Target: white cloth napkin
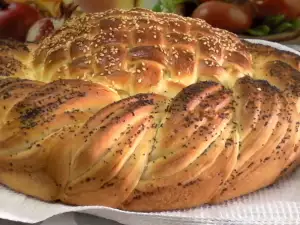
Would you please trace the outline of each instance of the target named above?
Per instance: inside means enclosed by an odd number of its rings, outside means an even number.
[[[218,225],[275,225],[279,224],[292,225],[300,224],[300,170],[297,171],[287,178],[270,187],[257,192],[225,203],[221,205],[211,206],[204,206],[189,210],[155,213],[142,213],[126,212],[114,209],[103,207],[73,207],[60,204],[53,204],[45,203],[11,191],[0,185],[0,218],[10,220],[31,223],[41,222],[55,215],[59,215],[68,212],[80,212],[93,215],[122,223],[128,225],[183,225],[181,224],[193,225],[197,224]],[[264,41],[250,40],[252,42],[261,43],[265,45],[270,45],[279,49],[293,52],[300,55],[300,52],[278,44]],[[74,225],[78,224],[74,218],[74,214],[67,214],[68,216],[63,218],[69,222],[60,221],[56,224],[70,224]],[[47,225],[48,222],[41,223]]]

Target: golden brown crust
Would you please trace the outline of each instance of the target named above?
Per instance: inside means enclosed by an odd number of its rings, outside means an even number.
[[[191,85],[185,89],[175,97],[168,107],[164,122],[162,127],[158,129],[155,148],[151,153],[148,164],[132,196],[124,203],[123,208],[131,210],[141,210],[146,211],[176,209],[196,206],[209,200],[219,187],[222,177],[221,175],[215,177],[212,181],[207,183],[207,178],[203,180],[200,177],[208,170],[213,163],[217,163],[220,168],[216,168],[217,171],[223,171],[226,178],[228,172],[226,164],[232,161],[230,159],[224,160],[222,154],[227,154],[227,152],[236,151],[235,154],[228,154],[231,156],[237,155],[237,149],[238,142],[235,138],[235,132],[230,124],[232,116],[232,93],[216,83],[210,82]],[[198,189],[203,185],[209,190],[200,194]],[[153,202],[153,204],[147,204],[147,202]]]
[[[14,44],[6,46],[7,52],[0,52],[0,57],[9,57],[14,63],[13,70],[0,80],[0,183],[25,194],[49,201],[59,200],[64,203],[76,205],[100,205],[135,211],[154,211],[189,208],[208,203],[222,202],[268,186],[297,167],[300,162],[299,134],[300,90],[300,58],[294,54],[259,45],[241,41],[233,34],[214,28],[202,21],[170,14],[156,13],[144,9],[112,10],[96,14],[89,14],[74,18],[52,36],[45,39],[37,48],[32,50]],[[0,71],[9,71],[3,68],[4,61],[0,61]]]
[[[214,77],[220,81],[228,78],[233,81],[227,83],[232,85],[237,78],[245,73],[251,74],[251,58],[240,41],[235,35],[225,31],[213,28],[203,21],[185,18],[175,15],[156,13],[143,9],[133,9],[129,11],[121,10],[110,10],[103,13],[86,15],[72,19],[60,30],[53,36],[44,40],[34,53],[33,65],[37,76],[40,80],[49,81],[59,78],[77,78],[91,80],[95,82],[109,82],[118,88],[127,92],[131,95],[142,92],[154,92],[162,94],[162,88],[165,92],[166,83],[170,80],[186,86],[196,82],[203,77],[197,65],[202,60],[209,62],[207,66],[215,69],[222,68],[229,73],[219,73]],[[117,79],[114,74],[126,74],[128,73],[135,74],[126,79],[121,76]]]
[[[264,64],[264,62],[269,61],[274,61],[278,60],[286,63],[298,70],[300,70],[300,56],[290,52],[276,49],[272,47],[260,44],[256,44],[245,41],[243,41],[247,49],[251,54],[253,58],[254,63],[253,64],[254,66],[259,65],[261,60],[261,64]]]
[[[27,63],[29,59],[29,55],[30,51],[28,47],[24,44],[11,40],[1,40],[0,38],[0,78],[3,77],[17,76],[23,77],[27,77],[26,71]]]

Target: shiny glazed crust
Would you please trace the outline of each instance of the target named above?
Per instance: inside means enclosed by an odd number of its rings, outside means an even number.
[[[299,165],[299,129],[300,60],[298,56],[263,46],[240,41],[234,34],[214,28],[202,21],[170,14],[156,13],[142,9],[112,10],[102,13],[85,15],[71,19],[63,28],[34,48],[14,43],[0,43],[0,67],[0,182],[14,190],[47,201],[58,201],[74,205],[100,205],[135,211],[155,211],[191,208],[207,203],[213,204],[247,194],[270,185]]]

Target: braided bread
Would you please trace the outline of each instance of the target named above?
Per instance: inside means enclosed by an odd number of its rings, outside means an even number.
[[[101,13],[83,15],[69,20],[64,27],[35,47],[4,41],[0,42],[0,183],[16,191],[46,201],[58,201],[74,205],[99,205],[134,211],[155,211],[180,209],[222,202],[267,187],[296,168],[300,161],[299,152],[299,130],[300,58],[294,54],[255,44],[251,44],[226,31],[214,28],[203,21],[164,13],[156,13],[143,9],[121,10],[115,9]]]

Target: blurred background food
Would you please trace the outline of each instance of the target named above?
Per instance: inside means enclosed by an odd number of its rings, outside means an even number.
[[[251,38],[262,39],[279,42],[296,43],[300,44],[300,0],[0,0],[0,37],[10,37],[21,41],[38,42],[59,28],[71,16],[78,13],[89,12],[98,12],[107,10],[113,8],[118,8],[129,9],[135,7],[141,7],[150,9],[160,12],[165,12],[176,13],[184,16],[204,19],[213,26],[231,31],[245,38]]]
[[[243,37],[264,39],[274,41],[287,41],[292,40],[300,36],[300,0],[160,0],[151,8],[156,11],[171,12],[180,14],[185,16],[204,19],[213,26],[228,30],[236,33]]]
[[[95,12],[104,11],[112,8],[116,8],[129,9],[135,7],[135,2],[137,1],[131,0],[87,0],[74,0],[75,4],[79,5],[82,10],[86,12]]]
[[[36,42],[41,40],[62,26],[66,19],[68,19],[76,9],[77,7],[72,0],[0,0],[0,38],[11,38],[19,41]]]

